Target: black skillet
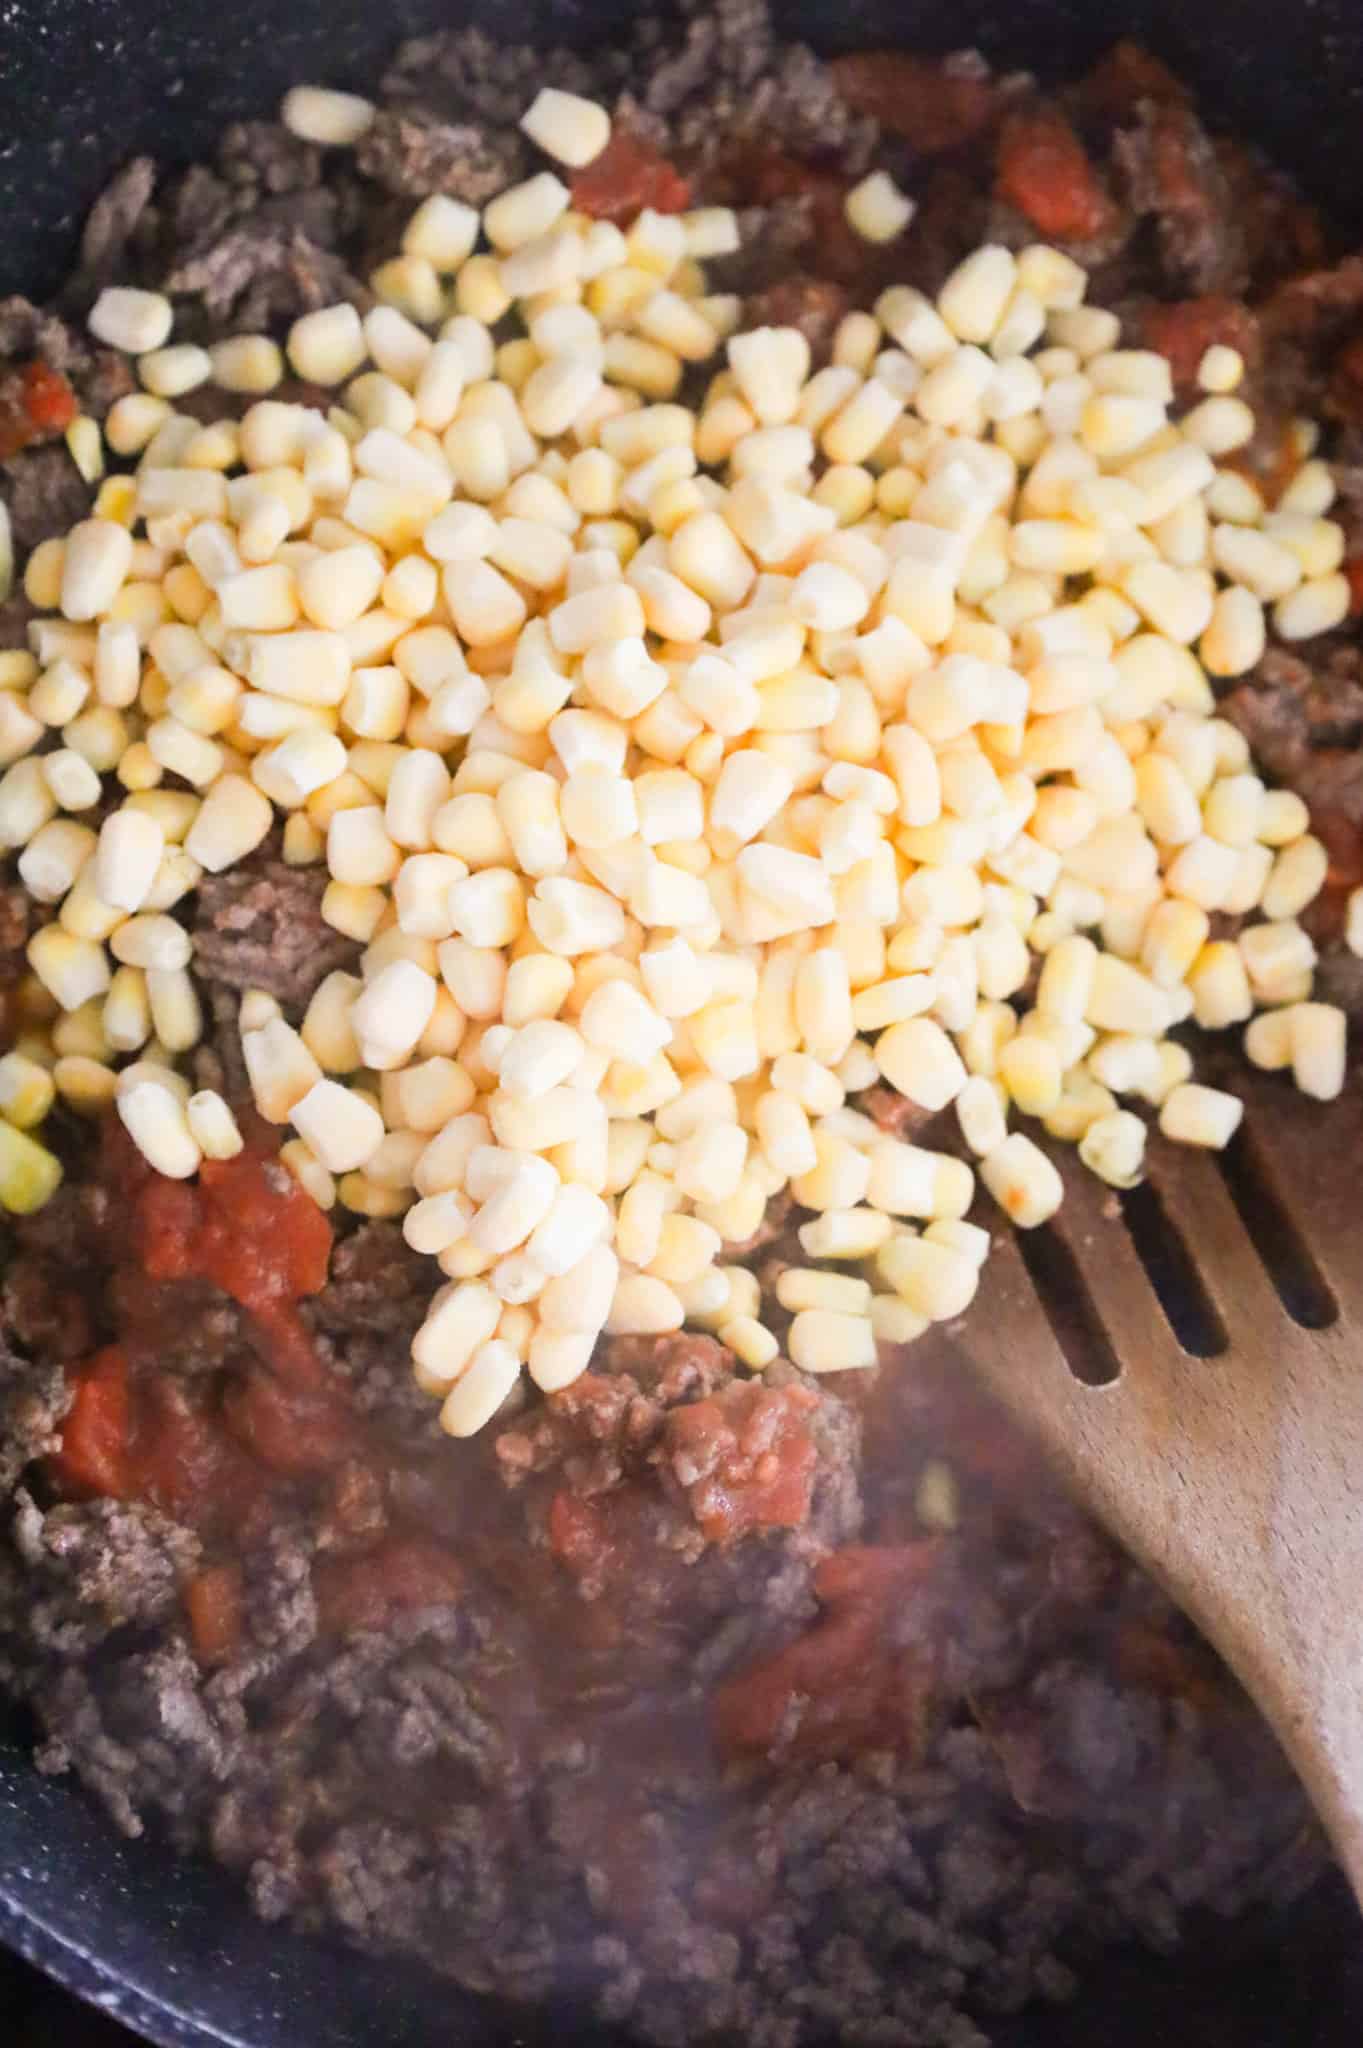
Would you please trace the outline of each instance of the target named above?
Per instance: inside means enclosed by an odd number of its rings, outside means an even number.
[[[123,1843],[68,1784],[39,1778],[28,1759],[22,1727],[0,1725],[0,1937],[70,1987],[168,2048],[483,2048],[483,2044],[587,2037],[582,2017],[560,2011],[534,2025],[425,1977],[262,1926],[217,1872],[175,1861],[155,1845]],[[446,0],[0,0],[0,290],[50,290],[66,271],[78,222],[110,171],[137,150],[185,159],[205,152],[227,119],[270,110],[291,81],[365,85],[400,36],[471,19],[478,10]],[[827,49],[902,44],[942,50],[977,42],[995,60],[1053,75],[1079,70],[1120,34],[1139,35],[1199,87],[1214,113],[1263,145],[1333,212],[1363,227],[1363,7],[1358,0],[1310,0],[1298,10],[1274,0],[909,0],[842,0],[838,7],[776,6],[781,23]],[[1315,2048],[1355,2048],[1363,2038],[1363,1931],[1342,1886],[1327,1882],[1294,1909],[1233,1928],[1201,1922],[1176,1960],[1122,1955],[1102,1964],[1072,2011],[1022,2015],[998,2032],[1000,2048]],[[598,41],[634,11],[617,0],[501,0],[487,21],[504,39]]]

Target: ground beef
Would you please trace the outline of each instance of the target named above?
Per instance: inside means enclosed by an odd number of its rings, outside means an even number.
[[[211,323],[249,332],[285,325],[302,314],[345,299],[365,306],[369,301],[364,287],[350,272],[344,257],[320,244],[296,219],[297,200],[278,201],[279,213],[265,212],[213,239],[208,245],[177,263],[162,280],[165,291],[198,299]]]
[[[49,1360],[34,1363],[13,1348],[6,1333],[0,1331],[0,1501],[8,1501],[29,1464],[56,1448],[60,1422],[69,1404],[69,1393],[61,1366]]]
[[[382,112],[357,147],[356,161],[361,171],[385,191],[411,199],[438,190],[472,205],[481,205],[523,174],[527,152],[516,138],[492,140],[475,124],[442,122],[415,112]]]
[[[199,1561],[198,1539],[152,1507],[107,1500],[61,1505],[41,1514],[28,1496],[20,1493],[15,1528],[16,1549],[28,1572],[25,1629],[41,1651],[65,1657],[84,1653],[100,1644],[114,1631],[133,1626],[147,1628],[166,1620],[178,1607],[181,1582]]]
[[[0,300],[0,361],[37,358],[70,379],[84,410],[102,419],[109,406],[136,386],[127,359],[116,351],[98,346],[88,334],[49,308],[40,308],[18,295]]]
[[[29,449],[0,471],[0,486],[7,504],[15,550],[25,555],[44,540],[63,534],[88,513],[90,495],[88,487],[63,443]]]
[[[1133,125],[1118,130],[1113,142],[1115,161],[1123,179],[1126,201],[1137,216],[1154,218],[1164,274],[1176,291],[1241,293],[1249,279],[1244,241],[1231,200],[1231,187],[1210,137],[1189,107],[1178,103],[1142,101]]]
[[[330,1281],[325,1291],[305,1307],[305,1316],[326,1346],[335,1370],[344,1378],[361,1413],[380,1413],[393,1425],[425,1441],[430,1435],[430,1403],[413,1380],[410,1365],[410,1343],[425,1315],[440,1277],[431,1260],[412,1252],[395,1222],[367,1221],[339,1243],[333,1255]]]
[[[1363,685],[1357,647],[1322,644],[1313,660],[1275,648],[1266,653],[1252,674],[1236,685],[1222,700],[1220,711],[1243,731],[1261,764],[1273,777],[1300,791],[1310,806],[1343,811],[1355,825],[1363,825]]]
[[[218,168],[229,185],[252,194],[278,195],[316,187],[322,181],[322,151],[315,145],[302,140],[277,121],[251,120],[231,123],[224,132],[217,149]]]
[[[102,1279],[106,1261],[97,1246],[98,1200],[70,1178],[37,1215],[12,1222],[0,1294],[5,1321],[21,1345],[38,1357],[67,1363],[90,1349],[97,1324],[92,1312],[94,1289],[89,1293],[71,1284],[72,1274],[85,1271],[96,1287]]]
[[[132,159],[111,181],[90,211],[81,238],[78,269],[67,291],[71,301],[92,300],[105,285],[123,280],[133,237],[149,206],[158,180],[155,160],[145,156]]]
[[[232,990],[263,989],[284,1005],[296,1008],[305,1002],[325,974],[354,964],[355,944],[324,921],[320,910],[327,877],[324,867],[292,867],[280,857],[276,837],[248,859],[219,875],[205,876],[196,894],[193,926],[196,969],[205,980]]]
[[[246,1102],[250,1094],[241,1042],[239,1019],[240,996],[233,990],[213,983],[204,990],[205,1027],[203,1035],[192,1056],[196,1085],[222,1094],[232,1103]]]
[[[28,646],[28,625],[35,612],[20,589],[0,604],[0,652],[16,649],[26,650]]]

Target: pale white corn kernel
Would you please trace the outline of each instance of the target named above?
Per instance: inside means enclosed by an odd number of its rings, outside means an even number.
[[[1200,657],[1208,673],[1220,677],[1230,677],[1248,673],[1262,656],[1266,635],[1262,604],[1257,594],[1237,585],[1219,593],[1214,603],[1211,617],[1199,643]]]
[[[674,1290],[664,1282],[647,1274],[623,1274],[618,1281],[605,1327],[612,1335],[654,1335],[680,1328],[684,1319],[683,1305]]]
[[[446,1396],[440,1410],[440,1427],[447,1434],[457,1438],[470,1437],[483,1428],[495,1415],[514,1388],[520,1376],[521,1360],[512,1345],[495,1337],[483,1343],[474,1351]]]
[[[942,1026],[923,1016],[893,1024],[878,1037],[874,1050],[876,1061],[883,1075],[900,1093],[923,1108],[935,1112],[954,1099],[967,1080],[966,1069]]]
[[[88,317],[89,330],[108,346],[139,356],[161,348],[168,338],[173,323],[173,311],[170,301],[163,294],[126,287],[106,287],[99,295]]]
[[[1246,1028],[1243,1040],[1244,1050],[1251,1063],[1262,1070],[1279,1071],[1292,1064],[1290,1009],[1267,1011],[1253,1018]]]
[[[65,1012],[75,1011],[87,1002],[105,994],[110,984],[111,971],[105,949],[95,940],[78,936],[56,925],[48,925],[35,934],[27,946],[28,965],[50,995]]]
[[[796,1315],[792,1322],[787,1342],[791,1359],[801,1370],[813,1373],[835,1372],[872,1368],[877,1363],[875,1334],[868,1315],[852,1315],[833,1310],[807,1309]]]
[[[151,888],[165,848],[163,832],[154,818],[125,806],[107,817],[101,828],[93,862],[92,883],[99,898],[112,907],[132,913],[141,908]]]
[[[568,189],[553,173],[542,172],[519,184],[505,189],[484,208],[482,223],[484,231],[496,250],[508,252],[544,233],[562,216],[571,201]]]
[[[1084,1164],[1102,1180],[1117,1188],[1130,1188],[1143,1179],[1146,1127],[1140,1118],[1127,1110],[1096,1117],[1088,1126],[1078,1143],[1079,1155]]]
[[[1259,903],[1265,916],[1274,920],[1294,918],[1312,902],[1325,882],[1329,863],[1328,853],[1322,843],[1309,833],[1281,848],[1277,855]]]
[[[286,345],[289,361],[297,375],[309,382],[330,386],[339,385],[355,374],[366,359],[367,347],[360,315],[352,305],[340,304],[301,315],[291,326]]]
[[[989,342],[1002,318],[1017,281],[1017,264],[1011,252],[997,244],[981,246],[951,272],[937,296],[937,310],[949,328],[963,342]]]
[[[60,657],[47,666],[28,694],[28,709],[47,727],[61,727],[79,714],[90,693],[90,679],[85,670],[68,658]]]
[[[1220,909],[1236,879],[1237,855],[1235,850],[1204,834],[1186,843],[1166,870],[1165,881],[1168,891],[1207,911]]]
[[[0,1058],[0,1114],[8,1124],[18,1129],[30,1129],[40,1125],[51,1107],[57,1093],[53,1076],[46,1067],[18,1050],[12,1050]]]
[[[982,1075],[971,1075],[956,1097],[955,1110],[963,1139],[977,1157],[984,1157],[1001,1144],[1007,1135],[1004,1095],[997,1082]]]
[[[80,825],[67,817],[56,817],[38,829],[18,858],[18,879],[39,903],[57,903],[73,887],[97,845],[89,825]],[[51,787],[51,764],[56,756],[46,754],[47,781]]]
[[[915,202],[901,192],[887,172],[879,171],[868,175],[848,191],[843,205],[848,222],[864,240],[877,244],[891,241],[898,237],[908,225],[915,211]]]
[[[205,1158],[223,1160],[237,1156],[243,1149],[244,1141],[231,1107],[221,1095],[211,1090],[201,1090],[190,1097],[186,1107],[186,1115],[191,1134]]]
[[[764,327],[730,338],[727,349],[729,363],[741,394],[761,424],[781,424],[793,417],[801,388],[810,371],[810,352],[807,340],[797,329],[786,327]]]
[[[1278,600],[1273,609],[1273,623],[1280,637],[1289,641],[1308,639],[1333,630],[1347,619],[1352,599],[1348,578],[1339,572],[1305,580],[1296,590]]]
[[[320,1078],[289,1107],[288,1119],[324,1166],[335,1175],[365,1166],[384,1139],[384,1126],[380,1112],[356,1092],[331,1079]]]
[[[1013,1222],[1020,1228],[1033,1228],[1045,1222],[1059,1208],[1064,1192],[1058,1172],[1038,1146],[1023,1134],[1014,1132],[980,1161],[979,1174],[986,1187]]]
[[[452,1282],[437,1292],[412,1345],[412,1358],[430,1392],[451,1386],[467,1369],[472,1358],[494,1336],[503,1306],[489,1286],[475,1279]]]
[[[1091,306],[1076,305],[1051,309],[1046,321],[1046,331],[1052,343],[1060,348],[1072,351],[1081,359],[1096,358],[1117,347],[1121,330],[1117,316],[1109,311]],[[1122,381],[1104,381],[1101,388],[1121,390],[1128,388]]]
[[[929,1321],[951,1321],[965,1312],[978,1289],[979,1260],[953,1243],[902,1233],[891,1239],[877,1256],[877,1269],[896,1294],[917,1315]]]
[[[120,1082],[115,1100],[118,1114],[134,1144],[156,1171],[172,1179],[188,1179],[197,1171],[203,1155],[189,1125],[187,1109],[172,1089],[147,1078],[126,1087]]]
[[[1345,536],[1343,528],[1336,522],[1298,512],[1276,510],[1265,518],[1265,529],[1272,538],[1289,549],[1296,557],[1306,577],[1320,577],[1339,569],[1344,556]]]
[[[1345,1077],[1347,1041],[1347,1018],[1345,1012],[1336,1006],[1318,1002],[1299,1002],[1288,1009],[1288,1045],[1295,1084],[1302,1092],[1322,1101],[1334,1100],[1343,1091]]]
[[[327,147],[346,147],[358,141],[373,124],[376,112],[375,104],[360,96],[328,88],[304,85],[291,88],[281,104],[280,118],[284,126],[303,140]]]
[[[1225,1149],[1243,1118],[1243,1105],[1237,1098],[1219,1090],[1192,1082],[1174,1088],[1165,1100],[1159,1112],[1159,1125],[1162,1133],[1173,1141],[1213,1149]]]
[[[133,558],[133,540],[127,529],[116,521],[94,518],[79,522],[66,536],[60,588],[60,607],[65,617],[74,621],[89,621],[108,611],[130,571]]]
[[[1061,1096],[1062,1068],[1059,1052],[1049,1040],[1038,1035],[1019,1033],[1001,1048],[998,1057],[998,1075],[1012,1100],[1023,1114],[1043,1117],[1055,1108]]]
[[[282,1123],[290,1119],[294,1105],[321,1079],[319,1066],[302,1038],[280,1016],[266,1018],[256,1029],[242,1027],[242,1051],[256,1107],[269,1123]]]
[[[1215,456],[1221,456],[1245,445],[1254,436],[1255,416],[1243,400],[1230,396],[1215,395],[1205,399],[1185,413],[1179,423],[1180,432],[1191,442]]]

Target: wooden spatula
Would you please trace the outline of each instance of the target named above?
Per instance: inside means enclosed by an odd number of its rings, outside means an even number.
[[[1327,1107],[1306,1101],[1274,1077],[1242,1075],[1233,1083],[1248,1105],[1244,1125],[1224,1157],[1165,1147],[1153,1152],[1149,1184],[1120,1198],[1064,1159],[1067,1203],[1045,1231],[999,1242],[962,1333],[962,1346],[1000,1398],[1038,1437],[1098,1515],[1197,1622],[1257,1702],[1295,1764],[1363,1903],[1363,1098],[1354,1077],[1344,1099]]]

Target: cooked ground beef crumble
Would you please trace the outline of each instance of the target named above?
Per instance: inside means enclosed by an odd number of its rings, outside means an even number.
[[[64,1191],[11,1235],[0,1326],[0,1494],[11,1501],[0,1565],[0,1678],[37,1713],[43,1770],[74,1769],[129,1833],[151,1825],[239,1870],[260,1912],[418,1957],[470,1987],[532,2000],[563,1986],[658,2044],[741,2034],[761,2048],[818,2040],[960,2048],[988,2039],[989,2014],[1068,1994],[1085,1959],[1119,1938],[1171,1944],[1190,1909],[1289,1898],[1319,1875],[1325,1856],[1301,1796],[1259,1720],[1193,1629],[1071,1503],[965,1376],[948,1330],[898,1371],[808,1380],[784,1364],[752,1383],[708,1336],[608,1340],[582,1381],[509,1413],[473,1445],[440,1441],[407,1360],[435,1275],[389,1222],[350,1227],[296,1321],[321,1383],[273,1394],[253,1316],[202,1275],[147,1279],[128,1242],[143,1184],[124,1146],[69,1127]],[[545,82],[602,99],[639,147],[625,201],[646,204],[657,168],[743,213],[743,252],[713,265],[715,288],[745,293],[750,320],[794,321],[823,349],[847,305],[899,277],[931,290],[976,242],[1053,239],[1095,270],[1094,296],[1173,359],[1184,396],[1209,341],[1241,349],[1262,431],[1247,459],[1271,483],[1294,416],[1325,423],[1350,544],[1363,562],[1363,258],[1336,258],[1313,214],[1244,146],[1210,133],[1176,79],[1128,47],[1056,94],[965,57],[822,60],[777,42],[757,0],[734,0],[673,26],[642,20],[629,50],[592,56],[500,47],[476,30],[408,43],[384,78],[380,116],[354,153],[323,152],[263,120],[230,127],[213,163],[166,174],[139,158],[92,212],[76,273],[54,310],[0,302],[0,389],[35,360],[62,374],[95,418],[131,384],[124,360],[88,342],[82,315],[111,278],[171,292],[183,339],[270,328],[343,296],[357,303],[417,197],[438,189],[477,205],[535,164],[516,119]],[[1363,966],[1337,946],[1343,899],[1363,878],[1363,670],[1353,628],[1265,658],[1222,699],[1271,775],[1304,795],[1333,864],[1315,919],[1325,993],[1361,1013]],[[287,867],[273,845],[200,889],[190,915],[211,1029],[198,1056],[210,1083],[242,1095],[235,992],[266,987],[290,1013],[354,950],[320,919],[318,872]],[[63,1368],[119,1338],[195,1498],[62,1500],[50,1475],[69,1395]],[[0,475],[21,552],[83,514],[89,494],[59,439],[18,452]],[[919,203],[912,229],[886,252],[847,235],[841,195],[870,166],[886,166]],[[17,979],[36,905],[0,890],[0,989]],[[769,1283],[800,1217],[776,1206],[741,1256]],[[0,607],[0,647],[24,644],[23,598]],[[1070,167],[1062,194],[1036,183],[1037,150]],[[874,1092],[863,1106],[891,1126],[912,1106]],[[259,1200],[284,1200],[264,1164]]]

